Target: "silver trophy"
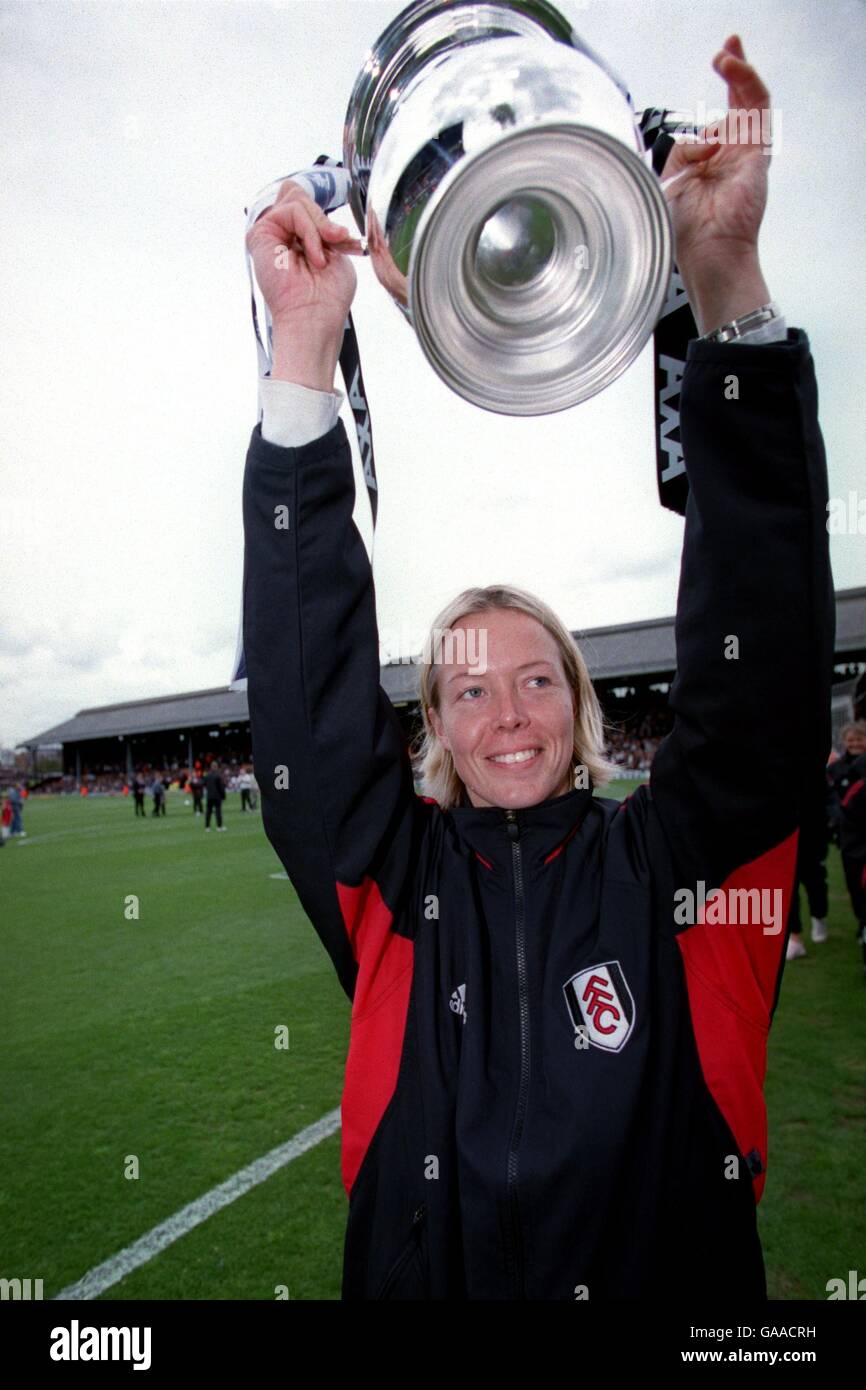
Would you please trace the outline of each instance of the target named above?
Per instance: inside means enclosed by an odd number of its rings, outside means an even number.
[[[344,130],[343,166],[327,175],[343,192],[323,201],[331,208],[347,200],[366,240],[376,274],[411,324],[429,361],[447,386],[477,406],[503,414],[538,415],[567,409],[604,389],[625,371],[646,345],[661,312],[673,265],[673,236],[667,207],[626,86],[547,0],[414,0],[392,22],[368,53],[349,101]],[[251,208],[250,222],[274,201],[273,186]]]

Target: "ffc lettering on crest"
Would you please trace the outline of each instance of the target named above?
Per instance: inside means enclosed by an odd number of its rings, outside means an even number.
[[[625,1045],[633,1029],[635,1017],[634,1001],[619,962],[615,961],[596,965],[582,970],[570,978],[563,987],[569,1012],[575,1031],[583,1027],[591,1044],[604,1050],[618,1052]]]

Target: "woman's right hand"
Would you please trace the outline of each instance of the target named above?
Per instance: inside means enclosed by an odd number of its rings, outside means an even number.
[[[324,390],[331,390],[345,322],[356,288],[356,272],[348,256],[364,254],[360,243],[347,229],[332,221],[296,183],[286,179],[275,202],[247,232],[246,243],[252,259],[256,279],[270,311],[273,327],[274,362],[271,376]]]

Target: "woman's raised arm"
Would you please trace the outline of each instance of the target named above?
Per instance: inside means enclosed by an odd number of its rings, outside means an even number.
[[[824,447],[818,420],[814,366],[805,332],[789,328],[785,342],[690,342],[680,398],[681,434],[689,488],[676,624],[677,674],[669,696],[675,726],[653,760],[651,793],[667,834],[679,889],[695,896],[723,887],[729,892],[768,890],[772,921],[711,927],[680,936],[692,977],[708,981],[754,1023],[765,1028],[773,1009],[796,862],[797,835],[829,748],[834,615],[826,518],[828,486]],[[737,36],[730,36],[712,64],[728,86],[728,114],[689,143],[673,147],[665,166],[680,269],[702,334],[767,304],[769,293],[758,262],[758,236],[767,198],[772,128],[770,95]]]
[[[431,808],[414,794],[410,762],[397,716],[379,681],[379,650],[373,578],[365,546],[352,518],[355,494],[351,452],[340,420],[327,434],[298,448],[284,448],[263,438],[258,424],[252,434],[244,473],[243,502],[245,539],[243,623],[252,742],[265,829],[358,1012],[366,1012],[411,966],[412,941],[393,933],[394,919],[417,848],[417,835]],[[303,192],[287,183],[277,204],[254,225],[247,237],[259,285],[268,302],[274,325],[274,376],[314,390],[331,390],[343,327],[355,288],[355,269],[345,255],[361,249],[343,228],[336,228]]]

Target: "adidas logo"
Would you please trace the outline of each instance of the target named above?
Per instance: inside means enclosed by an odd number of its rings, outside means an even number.
[[[462,1015],[463,1023],[466,1023],[465,993],[466,987],[465,982],[452,992],[449,1003],[449,1007],[455,1014]]]

